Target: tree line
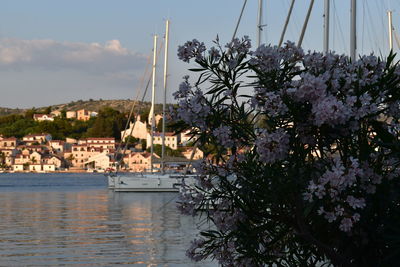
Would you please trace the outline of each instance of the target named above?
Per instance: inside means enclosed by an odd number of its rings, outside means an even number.
[[[89,119],[88,121],[82,121],[75,119],[67,119],[65,110],[61,112],[61,116],[54,118],[54,121],[44,121],[38,122],[33,119],[33,114],[48,114],[51,112],[51,108],[47,108],[39,110],[33,108],[28,110],[23,114],[15,114],[3,116],[0,116],[0,134],[6,137],[12,137],[21,138],[26,135],[40,133],[47,133],[52,135],[53,139],[58,140],[64,140],[68,137],[71,138],[80,139],[90,137],[113,137],[117,140],[120,140],[121,131],[125,129],[127,121],[128,114],[119,111],[109,107],[106,107],[99,110],[98,115]],[[144,108],[139,113],[142,122],[148,120],[149,108]],[[157,126],[157,130],[162,130],[162,119]],[[173,131],[169,122],[167,124],[167,131]]]

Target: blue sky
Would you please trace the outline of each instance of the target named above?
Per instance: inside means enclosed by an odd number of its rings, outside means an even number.
[[[177,46],[190,39],[196,38],[210,45],[218,33],[222,43],[228,42],[232,36],[243,2],[242,0],[204,0],[200,1],[180,0],[79,0],[58,1],[50,0],[1,0],[0,8],[0,107],[37,107],[83,99],[125,99],[134,97],[151,51],[153,34],[164,35],[165,21],[168,17],[171,21],[170,38],[170,63],[169,96],[175,90],[189,65],[178,61],[176,54]],[[388,54],[386,10],[393,10],[393,23],[395,28],[400,27],[400,1],[376,0],[358,0],[358,53],[363,54],[375,53],[384,55]],[[331,0],[331,37],[330,48],[340,53],[349,53],[349,34],[350,0]],[[267,25],[264,31],[262,41],[274,44],[278,42],[291,0],[264,0],[264,21]],[[303,49],[322,50],[323,0],[316,0],[303,44]],[[296,0],[292,16],[285,39],[297,42],[310,0]],[[249,35],[255,42],[258,0],[248,0],[242,21],[239,27],[238,36]],[[159,76],[158,89],[161,90],[161,65],[158,72]]]

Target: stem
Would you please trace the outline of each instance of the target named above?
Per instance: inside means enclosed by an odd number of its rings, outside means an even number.
[[[340,255],[333,249],[329,246],[314,237],[310,232],[305,222],[305,219],[302,212],[303,210],[302,200],[298,196],[297,203],[295,208],[298,230],[301,230],[297,234],[304,239],[314,245],[324,253],[331,261],[335,266],[347,266],[349,262],[348,259]]]

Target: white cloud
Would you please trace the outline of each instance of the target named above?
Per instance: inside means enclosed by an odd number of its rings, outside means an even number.
[[[97,75],[125,73],[144,69],[146,62],[146,56],[142,54],[131,51],[126,48],[122,47],[119,40],[113,40],[107,41],[104,45],[97,43],[61,42],[53,40],[31,40],[9,39],[0,39],[0,70],[8,70],[12,71],[17,70],[38,69],[54,71],[55,70],[64,70],[68,69]]]

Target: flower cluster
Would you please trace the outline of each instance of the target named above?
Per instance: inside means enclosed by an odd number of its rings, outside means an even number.
[[[184,76],[184,80],[180,85],[178,91],[173,94],[175,99],[179,100],[179,109],[175,112],[171,111],[172,116],[174,116],[176,120],[182,120],[188,124],[188,125],[201,127],[200,128],[205,130],[206,124],[206,119],[209,114],[211,109],[206,98],[201,90],[197,88],[193,88],[188,81],[188,76]]]
[[[199,41],[195,39],[191,40],[193,41],[188,41],[182,46],[178,46],[178,58],[183,61],[186,62],[190,62],[190,59],[195,58],[200,61],[203,57],[203,54],[206,49],[204,43]]]
[[[222,125],[217,128],[213,130],[213,134],[217,139],[221,145],[227,147],[227,148],[232,147],[234,143],[232,138],[231,136],[232,132],[231,131],[231,127],[223,125]]]
[[[262,130],[259,134],[257,139],[255,142],[260,159],[260,161],[264,162],[268,164],[272,164],[277,161],[285,159],[289,151],[289,135],[281,128],[271,133],[266,130]]]
[[[239,38],[234,38],[230,43],[226,44],[226,48],[228,48],[229,53],[234,54],[246,54],[248,53],[250,48],[251,48],[251,42],[248,36],[244,36],[241,41]]]

